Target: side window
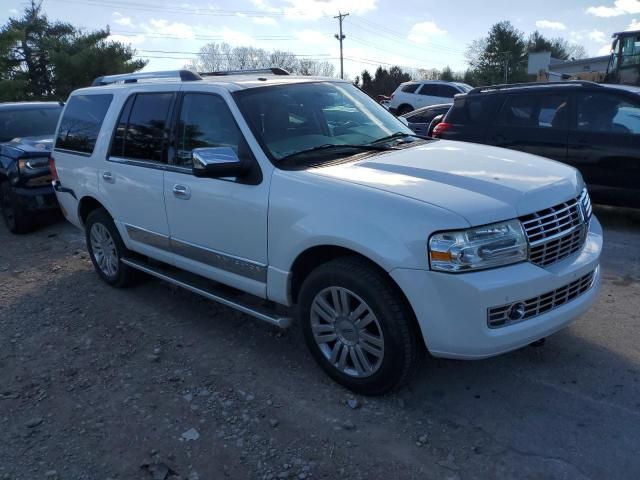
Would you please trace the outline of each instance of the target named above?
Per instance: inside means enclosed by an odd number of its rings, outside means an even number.
[[[496,123],[498,125],[535,128],[556,128],[561,129],[567,127],[569,117],[568,98],[566,95],[513,95],[508,97],[498,115]]]
[[[176,150],[175,165],[190,167],[192,150],[197,148],[220,147],[228,147],[234,150],[241,160],[251,154],[225,100],[214,94],[186,93],[183,97],[176,133]]]
[[[640,104],[631,102],[621,97],[615,95],[599,93],[592,94],[579,94],[577,102],[577,129],[581,131],[601,133],[640,134]]]
[[[166,141],[166,131],[169,113],[174,97],[174,93],[141,93],[136,95],[131,105],[126,105],[122,113],[117,128],[121,130],[126,118],[127,110],[130,108],[124,136],[123,157],[132,159],[136,159],[166,163],[164,156]],[[118,131],[116,131],[116,140],[118,140]],[[117,147],[117,142],[114,142],[114,147]]]
[[[483,122],[486,117],[486,112],[490,105],[490,97],[486,96],[467,96],[456,99],[453,107],[449,111],[446,117],[446,121],[449,123],[459,125],[477,125]]]
[[[92,154],[105,116],[113,98],[112,94],[97,94],[95,95],[79,95],[71,97],[64,111],[56,141],[55,148],[86,154]]]
[[[453,98],[456,94],[461,93],[453,87],[449,85],[446,85],[442,84],[437,86],[436,95],[440,97],[451,98]]]
[[[438,96],[438,85],[432,84],[424,84],[418,93],[421,95],[434,96]]]
[[[124,156],[124,143],[127,126],[131,111],[131,108],[136,96],[135,94],[129,97],[126,102],[116,126],[116,129],[111,148],[110,155],[120,157]]]
[[[415,92],[419,86],[419,84],[409,84],[402,87],[402,92],[409,93],[415,93]]]

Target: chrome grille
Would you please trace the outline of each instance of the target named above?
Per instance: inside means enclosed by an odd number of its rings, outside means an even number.
[[[585,188],[579,197],[520,218],[521,222],[529,243],[529,260],[534,264],[545,267],[553,264],[580,250],[584,243],[592,211],[589,196]]]
[[[538,316],[559,307],[568,302],[575,299],[590,289],[593,284],[595,274],[595,270],[588,274],[564,286],[536,297],[531,298],[523,301],[506,304],[488,309],[488,317],[487,321],[489,328],[497,328],[502,327]],[[516,318],[512,318],[511,313],[515,305],[521,307],[523,304],[524,308]]]

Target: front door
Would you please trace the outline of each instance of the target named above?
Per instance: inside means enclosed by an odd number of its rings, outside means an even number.
[[[569,149],[568,162],[581,171],[586,182],[590,187],[595,200],[605,203],[620,204],[626,206],[640,207],[640,101],[616,93],[598,92],[587,92],[576,95],[576,121],[569,134]]]
[[[100,188],[104,193],[115,222],[128,246],[133,250],[172,264],[173,256],[169,244],[169,231],[165,208],[163,187],[164,173],[167,163],[167,129],[176,94],[167,91],[133,94],[127,100],[120,114],[108,159],[99,173]]]
[[[225,99],[220,95],[198,91],[196,87],[190,87],[197,91],[186,92],[182,95],[175,132],[175,145],[174,164],[164,175],[164,194],[172,244],[177,266],[262,297],[266,296],[268,181],[263,179],[257,163]],[[191,153],[194,148],[229,147],[241,158],[251,162],[254,171],[247,178],[200,178],[193,176],[191,168]]]

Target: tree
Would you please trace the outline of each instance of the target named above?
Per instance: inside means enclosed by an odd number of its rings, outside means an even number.
[[[524,38],[524,34],[507,21],[503,21],[492,26],[487,37],[473,42],[466,52],[467,59],[478,81],[484,84],[494,84],[509,81],[513,82],[526,81],[527,45]]]
[[[133,60],[134,52],[130,46],[107,40],[109,33],[108,29],[85,33],[70,24],[61,22],[50,22],[41,10],[42,1],[33,1],[25,9],[22,18],[10,18],[0,30],[0,100],[8,100],[65,99],[73,89],[89,85],[94,78],[101,75],[133,72],[145,66],[147,62],[140,60]]]
[[[528,40],[527,49],[528,53],[543,52],[550,52],[552,57],[561,60],[566,60],[584,58],[587,56],[586,49],[581,45],[571,43],[561,37],[548,39],[537,31],[534,31],[530,36]]]
[[[457,77],[449,66],[446,66],[440,74],[439,76],[439,80],[453,82],[453,81],[457,81],[459,79]]]
[[[193,70],[203,72],[267,68],[282,68],[292,73],[301,75],[324,76],[335,76],[335,66],[330,62],[298,57],[290,52],[279,50],[268,51],[260,48],[243,46],[233,47],[226,43],[208,43],[201,48],[196,59],[186,66]]]

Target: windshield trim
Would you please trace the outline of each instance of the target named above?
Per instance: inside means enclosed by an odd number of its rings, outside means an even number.
[[[331,84],[348,84],[355,88],[370,98],[370,96],[359,87],[348,81],[340,79],[318,79],[310,81],[293,84],[288,83],[284,83],[273,85],[267,85],[238,90],[231,93],[231,96],[243,119],[257,144],[261,147],[262,152],[277,169],[284,170],[290,170],[291,168],[280,163],[280,159],[273,155],[261,136],[255,130],[254,125],[248,120],[245,109],[240,101],[242,97],[258,90],[273,89],[286,89],[296,85]],[[398,118],[389,113],[395,118],[402,127],[407,128]],[[343,157],[346,159],[355,155],[346,155]],[[361,153],[378,153],[376,152],[358,152],[357,155]],[[378,152],[384,154],[388,152]],[[375,99],[371,99],[374,103]]]

